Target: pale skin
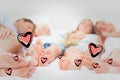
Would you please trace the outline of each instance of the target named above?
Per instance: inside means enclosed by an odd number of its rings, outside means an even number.
[[[111,55],[109,55],[101,61],[105,63],[103,65],[101,62],[100,66],[102,66],[96,69],[96,73],[109,73],[107,72],[116,73],[120,73],[120,68],[119,70],[120,65],[119,60],[120,62],[119,57],[120,59],[119,55],[120,57],[119,51],[120,53],[120,48],[115,48],[117,49],[113,49],[110,54]],[[106,38],[109,37],[120,37],[120,31],[116,32],[113,26],[111,25],[113,24],[109,24],[104,22],[98,22],[100,23],[96,24],[95,28],[103,38],[104,42]]]
[[[38,64],[37,59],[37,58],[39,54],[38,54],[35,52],[30,61],[25,60],[25,58],[23,56],[22,50],[23,46],[19,43],[17,39],[11,31],[11,30],[4,26],[5,25],[0,24],[0,45],[4,45],[2,46],[0,46],[0,63],[1,61],[0,68],[1,68],[0,71],[0,76],[8,76],[6,72],[5,71],[6,69],[11,68],[11,75],[14,76],[27,78],[32,76],[32,75],[35,70],[36,65]],[[34,25],[29,22],[27,22],[22,19],[21,19],[15,23],[15,26],[18,31],[18,33],[24,33],[28,31],[33,32],[34,26]],[[36,49],[37,45],[35,45],[36,47],[34,47],[35,51]]]
[[[109,56],[103,59],[103,63],[104,62],[113,66],[120,67],[120,62],[119,64],[120,58],[120,48],[115,48],[117,49],[112,50]],[[110,59],[112,59],[112,62],[110,62]]]
[[[0,76],[8,76],[5,71],[6,69],[11,68],[12,68],[12,71],[11,76],[15,76],[20,77],[27,78],[31,77],[34,71],[35,71],[36,65],[38,65],[38,60],[41,53],[37,53],[39,52],[37,51],[42,52],[42,46],[41,41],[37,41],[35,44],[34,49],[35,50],[33,56],[32,54],[32,59],[29,61],[25,60],[24,57],[23,57],[19,55],[18,56],[19,59],[17,61],[13,59],[15,58],[12,57],[16,56],[16,54],[6,53],[7,54],[4,53],[0,55],[1,58],[0,59],[1,64],[0,65],[0,69],[1,67],[0,72]]]
[[[95,72],[99,74],[102,73],[120,73],[120,61],[119,63],[120,59],[120,53],[119,55],[120,49],[118,48],[117,48],[113,50],[112,51],[109,56],[105,58],[99,63],[99,68],[98,66],[95,70]]]
[[[35,36],[41,36],[50,35],[51,33],[49,26],[47,24],[43,24],[41,25],[37,28],[35,32]]]
[[[12,35],[14,35],[12,31],[0,23],[0,31],[1,29],[0,34],[0,39],[3,40],[7,38]]]
[[[23,20],[25,19],[21,19],[17,20],[14,24],[14,25],[16,29],[18,34],[21,33],[25,33],[29,31],[30,32],[34,32],[35,27],[36,26],[31,23],[26,21]],[[8,27],[3,25],[5,24],[0,23],[0,32],[1,30],[0,35],[0,39],[3,40],[1,39],[6,39],[10,36],[13,36],[15,34],[8,28],[6,28]]]
[[[43,53],[39,58],[39,66],[45,66],[49,64],[54,60],[60,55],[62,54],[62,51],[58,46],[52,45],[51,46],[45,49]],[[42,57],[44,58],[48,58],[47,59],[43,64],[41,60],[42,60]]]
[[[37,50],[37,53],[41,53],[38,60],[39,62],[39,66],[46,66],[52,62],[54,60],[60,55],[62,54],[62,52],[61,48],[58,48],[60,47],[52,44],[50,44],[52,45],[45,49],[44,49],[41,43],[42,51],[39,51],[39,47]],[[48,35],[48,37],[51,33],[49,26],[46,24],[42,24],[38,29],[36,32],[36,36],[43,36]],[[28,50],[27,48],[27,55],[33,55],[31,53],[33,52],[30,50],[33,50],[29,48]],[[46,58],[48,59],[44,62],[42,61],[43,59],[41,58]],[[37,41],[39,42],[39,38]],[[31,47],[32,49],[32,46]]]
[[[65,52],[63,57],[59,60],[59,66],[61,70],[80,70],[80,69],[82,65],[87,66],[88,66],[90,60],[91,62],[92,60],[92,58],[88,57],[90,56],[85,55],[81,52],[80,51],[79,49],[72,47],[68,48],[67,48]],[[76,66],[75,61],[75,60],[81,60],[81,61],[80,65],[78,62],[78,66]]]
[[[43,53],[40,57],[39,61],[39,65],[42,66],[48,65],[50,63],[57,57],[62,54],[62,50],[57,46],[55,45],[51,45],[51,46],[44,50],[45,51],[41,53]],[[88,23],[87,26],[86,24],[84,29],[83,30],[83,31],[80,31],[76,32],[73,36],[70,37],[73,38],[73,37],[78,38],[79,37],[80,39],[79,35],[83,36],[82,35],[84,36],[85,33],[83,32],[85,30],[86,27],[87,29],[87,30],[89,31],[85,31],[87,33],[92,32],[90,31],[89,30],[93,29],[91,28],[92,26],[89,28],[89,24],[90,26],[91,24],[89,21],[82,24],[84,24]],[[41,61],[44,57],[45,62],[44,64],[42,61]],[[46,57],[47,59],[48,60],[45,59]],[[81,38],[82,38],[82,37],[81,36]]]
[[[70,44],[71,45],[69,41],[72,40],[76,41],[76,39],[79,41],[84,38],[87,34],[91,34],[93,29],[92,24],[93,23],[89,20],[86,20],[86,19],[82,21],[79,25],[76,31],[71,33],[66,36],[64,43],[65,46]],[[86,49],[87,50],[83,53],[86,55],[90,58],[92,59],[89,61],[90,62],[85,65],[86,66],[91,70],[96,69],[92,66],[95,66],[92,64],[97,63],[98,63],[100,59],[101,55],[101,54],[95,58],[92,58],[88,50]],[[100,36],[98,36],[98,41],[99,45],[102,45],[103,47],[103,43],[102,40]],[[75,54],[74,51],[70,51],[70,52]],[[70,53],[69,55],[71,55]]]
[[[16,29],[18,34],[20,33],[33,32],[34,34],[35,25],[32,23],[24,20],[24,18],[20,18],[22,19],[18,19],[14,24],[14,25]],[[29,20],[29,19],[28,18],[28,20]]]
[[[36,47],[36,50],[34,50],[35,52],[39,54],[39,57],[37,59],[39,63],[38,63],[38,66],[46,66],[49,65],[52,61],[55,60],[58,56],[62,54],[62,51],[61,48],[59,48],[58,46],[51,44],[51,46],[48,47],[48,48],[44,49],[43,45],[42,45],[42,42],[40,41],[40,39],[37,39],[36,44],[39,45],[39,47],[34,46]],[[34,56],[32,55],[32,50],[31,50],[32,46],[31,47],[30,49],[27,49],[27,52],[26,51],[27,55]],[[47,58],[47,60],[45,62],[44,61],[42,61],[42,58]],[[41,46],[42,50],[39,50]],[[40,54],[39,53],[40,53]]]
[[[101,62],[100,64],[99,62],[99,66],[95,69],[95,71],[97,74],[106,73],[120,73],[120,67],[110,66],[109,64]]]

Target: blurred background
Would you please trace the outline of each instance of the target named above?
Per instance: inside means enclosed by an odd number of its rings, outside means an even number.
[[[61,29],[65,30],[70,29],[70,27],[78,23],[81,19],[86,18],[90,18],[93,22],[94,23],[99,20],[104,20],[108,22],[112,22],[115,26],[116,28],[120,29],[120,0],[0,0],[0,12],[4,12],[12,23],[19,18],[23,18],[23,17],[32,19],[37,25],[38,26],[42,23],[47,23],[53,25],[54,28],[57,29]]]

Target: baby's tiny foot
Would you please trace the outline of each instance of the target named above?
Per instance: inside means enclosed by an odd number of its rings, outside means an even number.
[[[105,63],[108,63],[108,60],[112,58],[110,57],[105,57],[105,59],[104,57],[102,61]]]
[[[32,76],[32,75],[36,69],[36,67],[32,66],[30,66],[27,68],[22,69],[25,70],[21,73],[25,75],[19,75],[24,78],[28,78]],[[22,71],[22,70],[21,69],[21,71]]]
[[[95,70],[95,71],[97,74],[104,73],[108,73],[110,69],[108,64],[104,63],[103,63],[99,64],[99,65]]]
[[[44,52],[44,48],[41,41],[39,40],[41,39],[37,39],[36,44],[35,42],[34,48],[37,53],[42,54]]]
[[[93,61],[91,57],[86,55],[83,55],[83,59],[82,64],[86,66],[90,66]]]

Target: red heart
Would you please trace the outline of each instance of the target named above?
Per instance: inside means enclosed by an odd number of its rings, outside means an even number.
[[[41,57],[41,62],[44,64],[47,60],[47,58],[45,57]]]
[[[75,59],[74,62],[77,67],[81,64],[82,60],[80,59]]]
[[[61,55],[59,55],[58,58],[60,59],[64,56]]]
[[[93,43],[91,43],[88,45],[89,51],[92,57],[96,57],[98,55],[103,51],[103,47],[101,45],[97,45]]]
[[[30,45],[31,44],[33,35],[32,32],[25,32],[27,33],[22,33],[18,34],[17,38],[20,43],[24,46],[28,48]]]
[[[12,68],[7,68],[9,69],[5,69],[5,73],[9,75],[10,76],[12,72]]]
[[[99,52],[100,52],[101,48],[100,47],[98,48],[93,47],[95,46],[91,46],[91,50],[94,55]]]
[[[20,40],[26,44],[28,44],[30,40],[30,35],[25,36],[27,37],[22,36],[21,35]]]
[[[112,58],[108,60],[108,63],[111,64],[113,63],[113,59]]]
[[[96,68],[98,67],[99,63],[93,63],[93,67]]]
[[[20,60],[19,59],[18,55],[17,55],[12,58],[16,61]]]

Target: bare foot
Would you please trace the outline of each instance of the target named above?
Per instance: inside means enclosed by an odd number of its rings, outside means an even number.
[[[67,57],[61,56],[63,57],[59,60],[58,65],[59,63],[59,68],[62,70],[80,70],[82,61],[82,59],[73,59],[69,57]]]
[[[96,65],[93,65],[97,63],[94,63],[92,57],[88,56],[89,55],[84,54],[82,58],[83,58],[82,63],[83,66],[85,66],[90,70],[94,70]]]
[[[113,66],[120,67],[120,59],[108,57],[106,58],[104,58],[103,61],[104,62],[109,64]]]
[[[43,53],[41,52],[44,52],[44,48],[41,41],[39,40],[41,39],[37,39],[36,43],[35,43],[34,47],[35,53],[36,51],[39,55]]]
[[[35,65],[31,64],[33,62],[30,62],[29,65],[23,68],[15,69],[12,68],[0,69],[0,76],[13,76],[20,77],[27,78],[31,77],[34,72],[36,68]]]
[[[120,68],[119,67],[115,67],[108,65],[110,64],[104,63],[99,63],[99,67],[97,67],[95,71],[97,74],[104,73],[120,73]]]
[[[102,73],[108,73],[110,69],[108,64],[104,63],[100,64],[99,62],[99,67],[95,69],[95,71],[97,74]]]
[[[84,54],[82,57],[83,61],[82,62],[83,65],[87,66],[91,65],[91,62],[93,62],[92,58],[89,56]]]
[[[44,52],[39,58],[39,66],[47,66],[50,62],[54,60],[54,53],[53,55],[51,49],[47,48],[47,50],[46,48]]]
[[[20,56],[20,55],[8,53],[3,53],[5,54],[1,54],[0,57],[0,68],[9,68],[10,67],[15,68],[24,67],[28,65],[30,63],[23,58],[25,57]]]
[[[39,57],[41,56],[44,51],[44,49],[41,41],[39,40],[41,39],[37,39],[37,40],[34,46],[34,53],[32,57],[34,60],[39,61]]]

